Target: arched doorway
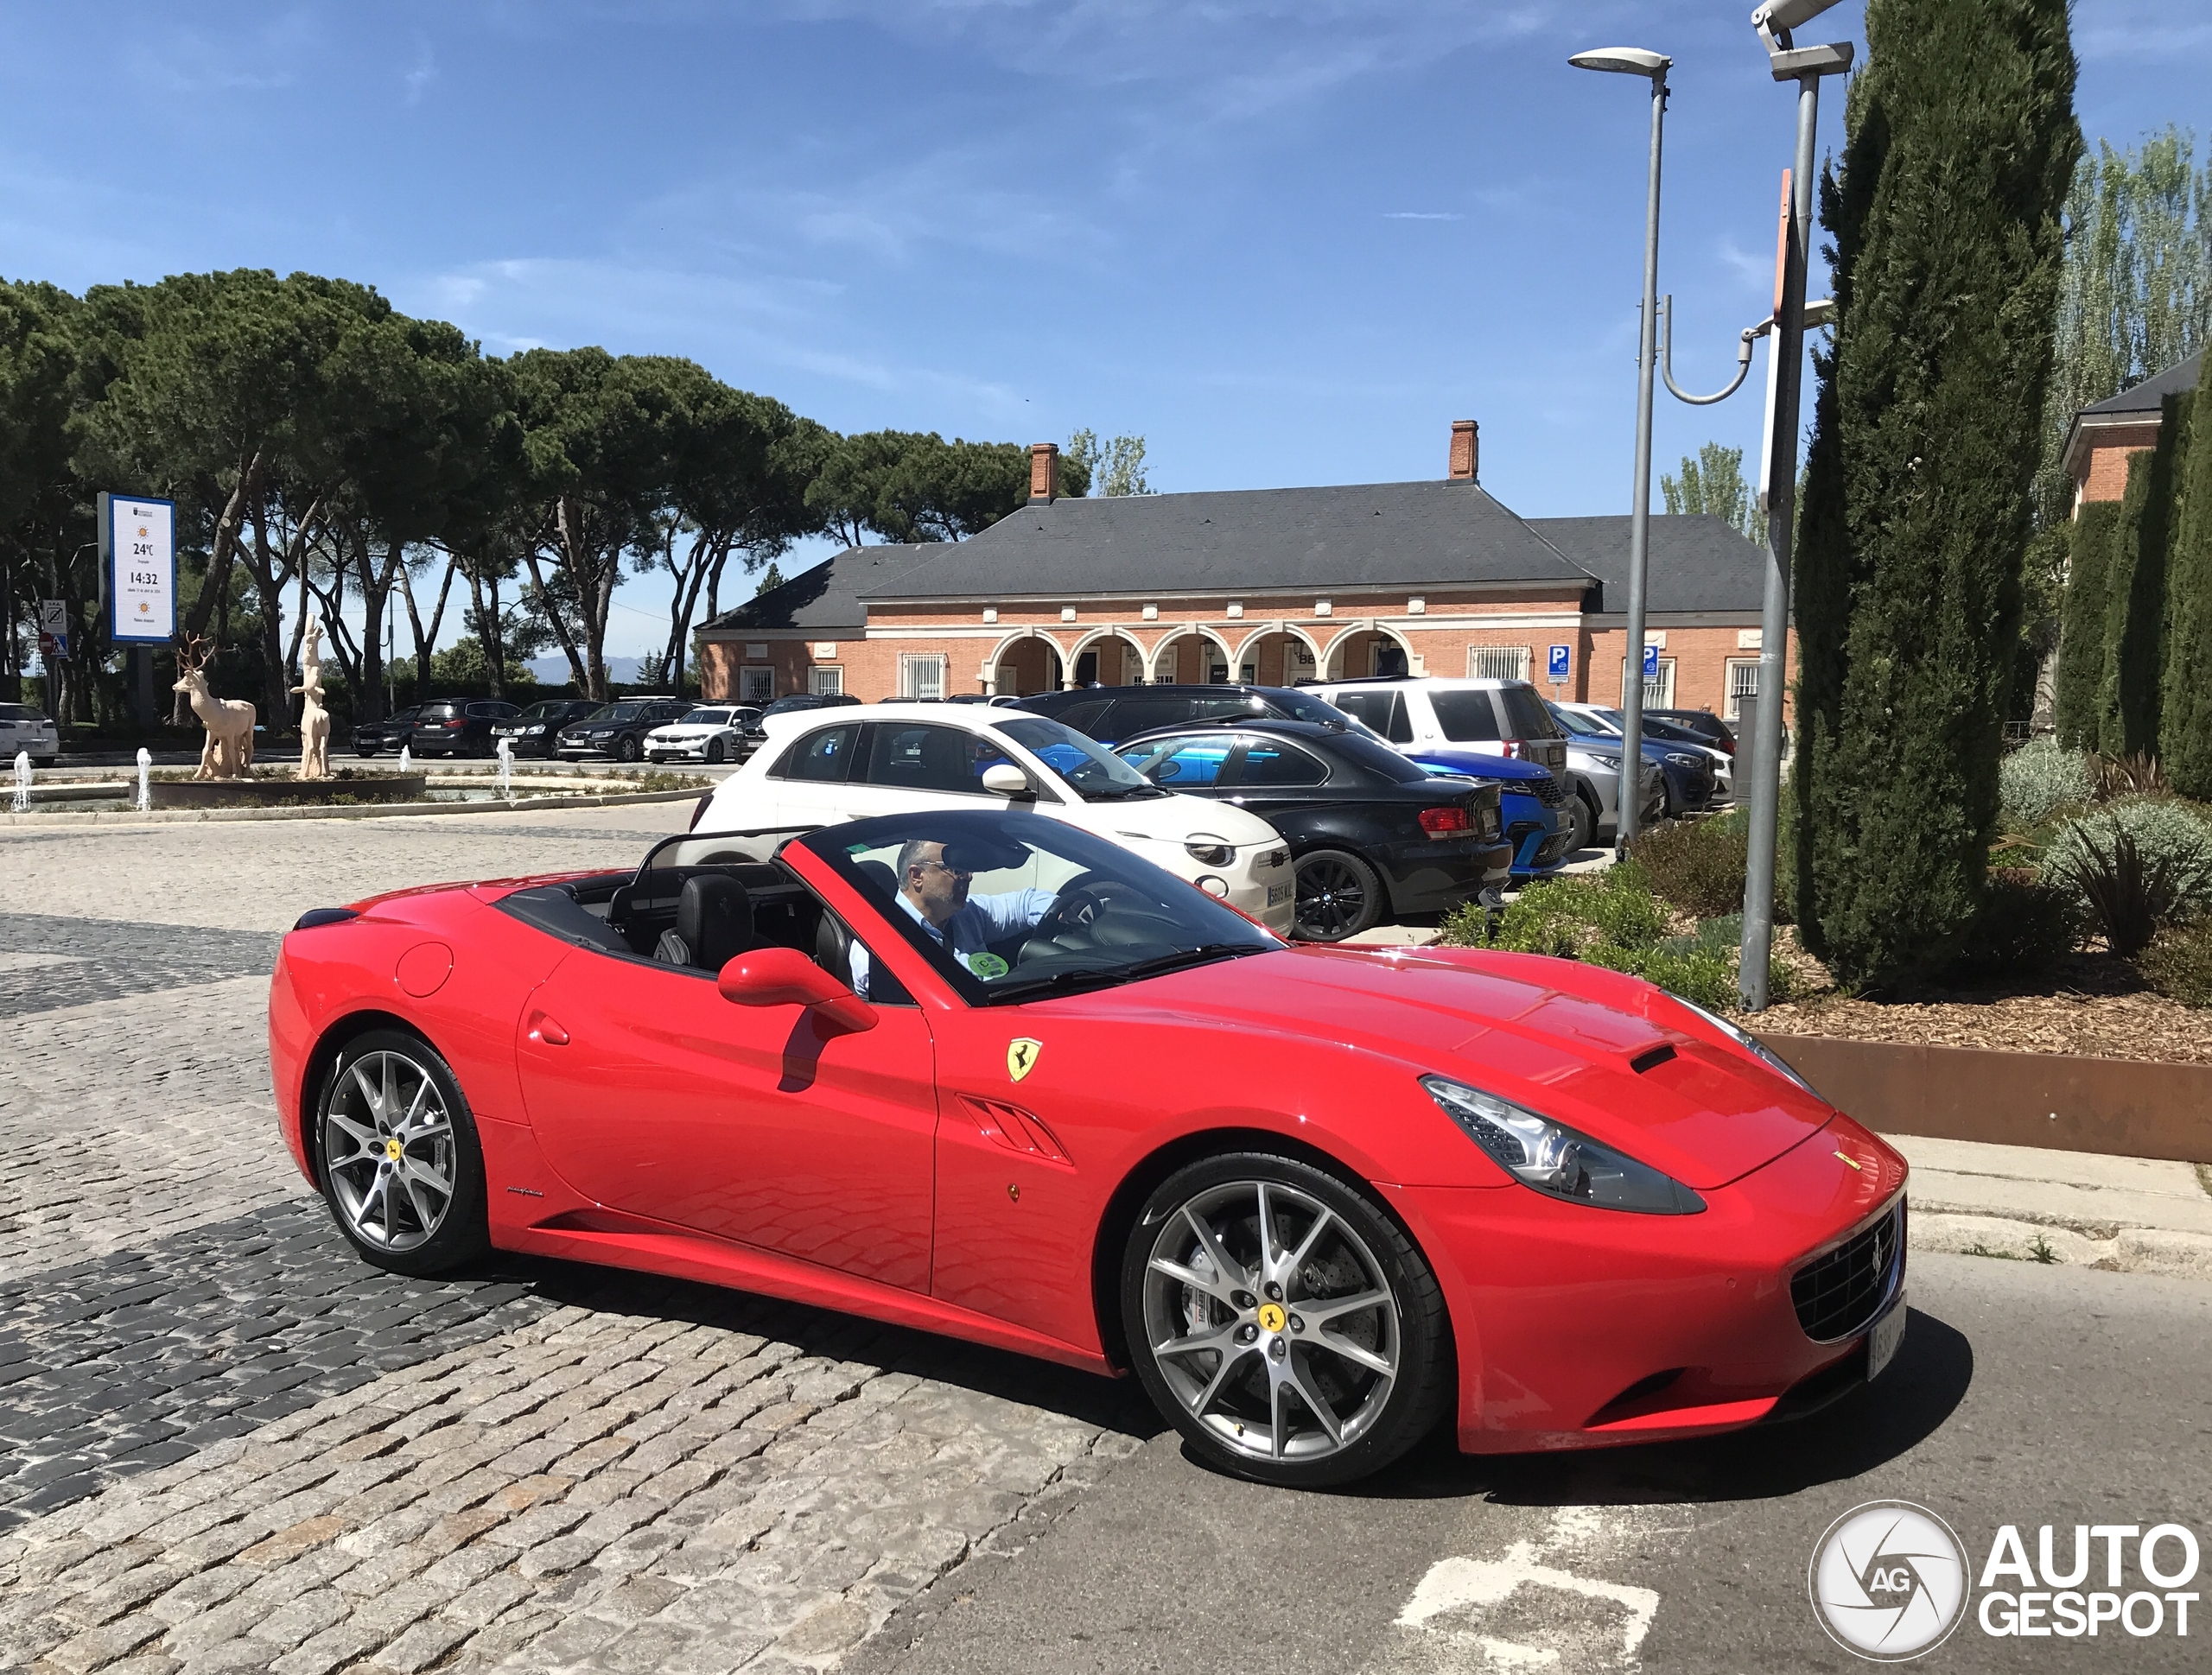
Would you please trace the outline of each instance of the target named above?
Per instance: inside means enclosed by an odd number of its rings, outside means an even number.
[[[993,695],[1029,695],[1059,690],[1063,683],[1063,663],[1056,643],[1043,634],[1033,633],[1018,636],[1001,644],[994,661]]]
[[[1147,661],[1141,648],[1126,636],[1112,631],[1100,631],[1078,640],[1069,654],[1072,685],[1079,688],[1095,685],[1108,687],[1142,684],[1146,679]]]
[[[1229,682],[1235,678],[1232,647],[1210,630],[1191,627],[1173,635],[1155,649],[1152,663],[1152,680],[1156,683],[1206,684]]]
[[[1319,656],[1315,643],[1302,631],[1292,627],[1266,629],[1246,639],[1236,656],[1242,679],[1262,686],[1285,687],[1319,678]]]
[[[1412,672],[1410,645],[1393,630],[1370,625],[1361,625],[1348,630],[1327,648],[1323,662],[1325,679],[1338,680],[1366,677],[1403,678]]]

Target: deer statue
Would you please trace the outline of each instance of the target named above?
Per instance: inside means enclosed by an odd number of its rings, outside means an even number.
[[[211,694],[204,670],[217,648],[195,635],[187,635],[178,654],[179,677],[172,690],[188,695],[194,714],[206,730],[207,737],[195,780],[245,778],[250,776],[256,712],[252,704],[241,701],[217,699]]]
[[[292,694],[304,697],[301,721],[302,753],[296,777],[302,780],[320,780],[330,777],[327,751],[332,721],[322,703],[323,691],[320,673],[320,649],[322,629],[319,619],[310,618],[306,621],[301,656],[302,683],[289,689]]]

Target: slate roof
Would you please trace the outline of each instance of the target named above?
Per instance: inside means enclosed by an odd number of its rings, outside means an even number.
[[[1432,481],[1063,499],[1020,510],[967,541],[927,549],[921,561],[860,590],[863,600],[1073,598],[1135,594],[1444,586],[1474,581],[1587,584],[1588,577],[1519,517],[1478,486],[1463,482]]]
[[[935,545],[887,543],[849,549],[703,624],[701,631],[784,629],[801,630],[830,638],[859,638],[867,623],[861,593],[912,567],[917,560],[944,550]]]
[[[2082,409],[2082,416],[2158,413],[2166,396],[2188,393],[2198,384],[2203,351],[2198,352],[2120,393]]]
[[[1767,553],[1721,518],[1707,514],[1652,517],[1649,521],[1646,609],[1654,613],[1688,612],[1758,612],[1762,605]],[[1611,613],[1626,611],[1630,517],[1625,515],[1530,519],[1529,527],[1599,581],[1604,593],[1593,609]]]

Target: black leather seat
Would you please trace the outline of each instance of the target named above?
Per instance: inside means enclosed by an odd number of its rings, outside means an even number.
[[[727,961],[756,945],[752,904],[745,886],[725,875],[704,874],[686,879],[678,898],[675,928],[662,936],[654,957],[667,962],[718,971]]]

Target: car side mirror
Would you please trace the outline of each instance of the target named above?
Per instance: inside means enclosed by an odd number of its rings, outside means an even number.
[[[982,777],[982,784],[984,790],[991,794],[1010,797],[1033,798],[1036,793],[1025,771],[1014,764],[1001,762],[985,768]]]
[[[795,1005],[818,1011],[823,1018],[842,1030],[855,1033],[874,1028],[878,1019],[874,1007],[798,950],[780,946],[752,950],[732,958],[720,971],[716,985],[723,997],[737,1005],[760,1007]]]

